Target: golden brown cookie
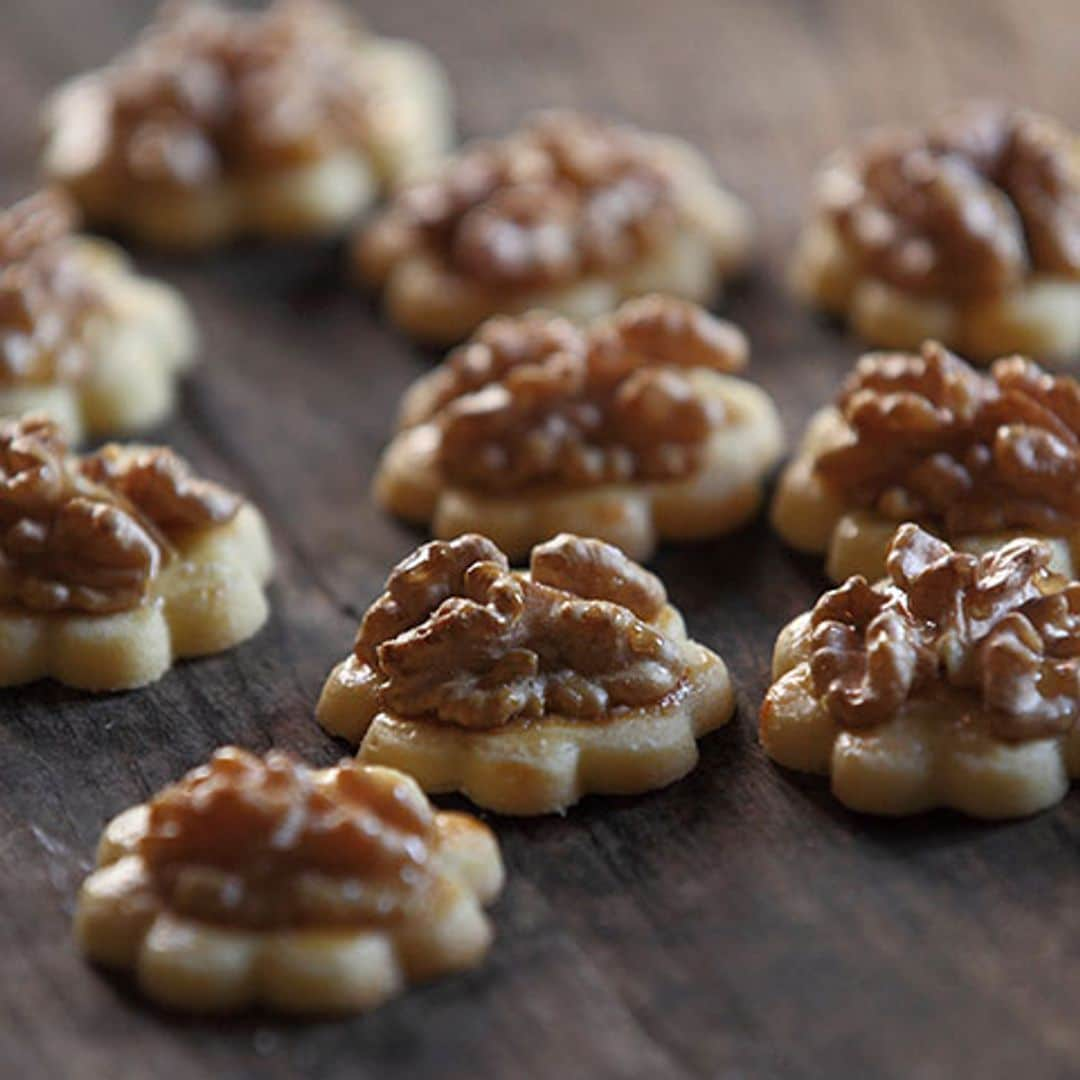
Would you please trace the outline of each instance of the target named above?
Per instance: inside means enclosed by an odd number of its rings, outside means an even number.
[[[732,687],[723,660],[688,637],[680,613],[668,603],[662,583],[611,545],[566,534],[534,549],[528,571],[512,572],[504,553],[483,536],[468,535],[425,545],[392,570],[385,593],[367,610],[352,652],[329,676],[318,706],[317,719],[329,731],[359,745],[359,760],[408,770],[428,792],[460,791],[477,804],[509,815],[563,811],[588,793],[633,794],[664,786],[684,776],[698,761],[696,738],[726,723],[735,708]]]
[[[179,294],[169,286],[137,275],[124,255],[110,245],[74,234],[77,212],[67,196],[55,191],[41,191],[0,212],[0,418],[36,410],[53,418],[71,441],[147,428],[160,421],[174,409],[177,376],[193,361],[196,335],[188,309]]]
[[[830,775],[833,793],[852,810],[902,816],[944,805],[981,818],[1012,818],[1034,813],[1060,801],[1080,767],[1080,582],[1053,572],[1051,548],[1035,540],[1017,540],[981,556],[960,552],[910,523],[898,528],[888,551],[888,579],[873,586],[857,575],[821,598],[812,611],[798,617],[781,632],[775,648],[772,684],[761,711],[759,732],[768,755],[785,767]]]
[[[883,574],[885,552],[897,523],[912,520],[960,548],[980,553],[1021,535],[1048,540],[1058,568],[1072,577],[1080,565],[1080,383],[1069,376],[1051,376],[1023,357],[1002,358],[984,375],[931,341],[918,354],[876,353],[863,356],[834,402],[813,417],[796,456],[781,475],[772,508],[773,523],[786,542],[803,551],[827,555],[827,573],[836,582],[858,573],[874,580]]]
[[[630,302],[581,330],[563,317],[541,312],[489,320],[436,371],[419,379],[404,397],[398,433],[382,457],[374,483],[375,496],[385,508],[446,538],[470,531],[487,535],[513,559],[524,558],[534,544],[565,530],[614,542],[634,558],[647,559],[659,540],[697,539],[730,532],[758,512],[765,478],[782,453],[783,436],[774,404],[762,389],[733,375],[747,363],[748,346],[741,332],[690,302],[654,295]]]
[[[814,202],[793,263],[795,289],[812,305],[846,317],[859,335],[871,344],[891,348],[915,348],[925,338],[935,338],[966,355],[986,361],[1013,351],[1046,358],[1080,358],[1080,137],[1063,125],[1028,110],[979,103],[948,112],[926,130],[879,131],[827,162],[818,179]]]
[[[521,129],[500,139],[476,143],[406,188],[356,237],[355,258],[360,278],[383,291],[390,318],[415,338],[443,346],[461,341],[491,316],[543,308],[580,321],[609,313],[624,299],[658,290],[703,303],[713,299],[721,283],[747,262],[751,229],[748,210],[719,184],[706,160],[685,142],[570,112],[547,112],[531,118]]]
[[[176,659],[224,651],[256,633],[269,613],[264,589],[272,570],[272,555],[265,523],[257,509],[229,490],[194,476],[186,463],[165,447],[108,445],[83,457],[71,455],[55,423],[41,416],[0,422],[0,687],[51,677],[80,689],[103,691],[134,687],[157,680]]]
[[[70,80],[53,95],[45,111],[45,170],[50,179],[70,191],[93,224],[113,227],[165,248],[199,249],[219,244],[239,234],[304,235],[337,231],[372,204],[379,191],[446,150],[451,139],[449,90],[441,68],[430,54],[413,44],[370,36],[330,0],[276,0],[263,12],[234,11],[200,1],[166,5],[138,42],[104,69]]]
[[[132,972],[143,994],[166,1006],[190,1012],[219,1012],[257,1005],[288,1012],[324,1013],[366,1010],[402,992],[407,983],[477,966],[489,948],[493,931],[482,909],[502,888],[503,870],[494,835],[469,815],[437,812],[412,779],[394,770],[347,761],[333,768],[312,770],[280,751],[262,758],[229,746],[146,803],[130,808],[107,825],[98,849],[98,869],[83,883],[74,920],[79,947],[96,963]]]

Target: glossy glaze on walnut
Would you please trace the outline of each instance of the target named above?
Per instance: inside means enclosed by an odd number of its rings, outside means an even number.
[[[102,298],[79,261],[73,257],[73,232],[77,218],[73,204],[57,191],[41,191],[0,212],[0,385],[41,384],[75,380],[84,373],[88,359],[84,341],[87,322],[102,307]]]
[[[427,253],[465,277],[498,291],[535,290],[630,266],[671,236],[678,220],[672,179],[641,133],[569,111],[543,113],[516,134],[468,147],[432,177],[407,186],[375,224],[379,245],[400,252]]]
[[[286,753],[273,751],[263,759],[233,746],[217,751],[212,759],[154,797],[148,805],[146,830],[136,848],[162,901],[171,910],[196,920],[255,929],[392,923],[423,900],[429,882],[435,837],[433,809],[415,788],[381,770],[367,770],[349,762],[325,771],[311,770]]]
[[[262,12],[231,11],[203,2],[167,5],[133,48],[83,83],[82,91],[92,102],[77,159],[63,164],[74,175],[96,174],[119,186],[132,183],[192,188],[241,174],[310,162],[345,147],[362,149],[367,141],[369,88],[353,44],[357,33],[342,9],[319,0],[277,0]]]
[[[657,703],[678,690],[686,674],[684,654],[653,622],[667,602],[661,582],[610,545],[565,534],[535,549],[528,574],[511,573],[505,555],[488,539],[471,533],[453,540],[428,543],[392,571],[384,594],[368,609],[359,632],[354,652],[376,680],[381,704],[395,714],[483,730],[555,713],[573,720],[599,720],[621,709]]]
[[[814,464],[818,476],[849,505],[873,508],[891,520],[920,520],[950,536],[998,532],[1013,528],[1030,528],[1049,535],[1070,533],[1080,525],[1080,384],[1069,375],[1051,376],[1029,360],[1015,356],[997,361],[988,374],[982,374],[934,343],[927,343],[920,354],[885,353],[864,355],[838,397],[837,406],[851,432],[848,441],[823,453]]]
[[[943,695],[954,689],[971,692],[973,709],[994,735],[1006,739],[1028,739],[1070,731],[1080,713],[1080,586],[1049,571],[1050,549],[1035,541],[1018,540],[981,557],[959,552],[910,523],[899,528],[888,551],[888,580],[872,586],[862,577],[854,577],[822,597],[811,613],[809,667],[815,691],[840,726],[856,731],[888,722],[909,701]]]
[[[688,374],[693,367],[722,372],[738,371],[746,362],[747,345],[740,331],[693,304],[673,298],[653,296],[625,303],[616,313],[581,330],[565,319],[541,313],[488,320],[470,342],[453,351],[444,365],[408,397],[402,420],[406,427],[432,422],[439,430],[437,465],[449,485],[501,494],[544,486],[579,487],[621,481],[663,481],[690,477],[700,467],[710,434],[724,423],[719,404],[699,396]]]
[[[1080,152],[1075,135],[1048,117],[1004,106],[978,104],[951,112],[927,131],[892,131],[873,134],[857,149],[836,159],[825,171],[819,189],[821,210],[866,272],[906,292],[965,302],[1000,295],[1037,273],[1080,279]]]
[[[123,449],[112,445],[83,457],[72,456],[54,421],[36,416],[0,423],[0,600],[40,612],[76,611],[97,614],[129,610],[143,601],[163,564],[171,557],[173,541],[190,529],[204,528],[230,520],[242,505],[238,497],[217,485],[193,477],[187,464],[166,448]]]

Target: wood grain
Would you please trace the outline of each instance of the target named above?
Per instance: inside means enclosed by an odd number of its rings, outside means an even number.
[[[156,1012],[79,960],[68,937],[73,898],[104,820],[230,741],[258,749],[282,745],[324,764],[344,751],[313,724],[314,697],[388,568],[419,539],[371,508],[365,490],[398,393],[429,361],[377,319],[373,303],[342,285],[338,249],[248,247],[211,260],[140,260],[184,289],[205,333],[204,363],[186,388],[181,414],[159,433],[207,472],[250,494],[270,515],[281,564],[270,625],[252,643],[221,657],[181,666],[147,692],[90,699],[47,684],[2,695],[0,710],[0,1075],[33,1077],[820,1076],[1066,1076],[1080,1070],[1080,798],[1031,821],[990,828],[941,814],[899,823],[864,821],[833,804],[823,782],[782,773],[766,762],[753,734],[774,632],[823,587],[817,566],[790,557],[762,524],[726,541],[664,550],[656,564],[697,635],[727,657],[740,688],[737,722],[705,740],[700,768],[681,785],[639,800],[589,800],[565,818],[497,823],[512,877],[496,913],[499,941],[483,970],[422,989],[365,1018],[306,1026],[257,1018],[210,1024],[181,1021]],[[1020,100],[1079,124],[1080,17],[1074,0],[758,0],[754,2],[582,0],[369,0],[365,10],[376,29],[416,37],[438,50],[454,76],[465,133],[500,132],[538,104],[574,104],[611,112],[695,139],[753,205],[761,222],[762,260],[725,308],[752,335],[756,376],[777,395],[792,435],[853,359],[855,344],[794,307],[781,276],[815,161],[870,121],[917,119],[943,101],[982,93]],[[142,0],[6,0],[0,49],[0,198],[12,199],[33,184],[34,111],[42,95],[63,76],[105,60],[149,14]]]

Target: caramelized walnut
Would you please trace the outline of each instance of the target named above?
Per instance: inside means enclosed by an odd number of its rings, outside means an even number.
[[[96,613],[125,610],[141,602],[163,557],[150,527],[114,503],[107,490],[82,483],[67,459],[67,448],[55,424],[41,417],[0,424],[0,589],[8,599],[36,611],[75,610]]]
[[[422,622],[447,599],[460,594],[464,587],[464,574],[477,562],[490,562],[505,570],[510,566],[505,555],[487,538],[474,534],[467,534],[450,541],[426,544],[394,567],[387,580],[385,592],[373,603],[364,616],[355,645],[356,656],[374,667],[378,661],[377,649],[380,645]]]
[[[826,171],[821,188],[824,210],[868,272],[908,292],[948,297],[961,302],[1001,294],[1034,272],[1080,277],[1080,159],[1073,134],[1046,118],[1019,110],[981,104],[954,112],[928,132],[894,132],[877,135]]]
[[[1075,135],[1057,121],[1030,111],[978,103],[957,109],[943,118],[930,135],[933,147],[941,153],[964,156],[1012,201],[1021,219],[1030,264],[1035,270],[1072,277],[1080,276],[1080,156]]]
[[[354,31],[338,7],[315,0],[278,0],[262,13],[229,11],[201,2],[166,5],[135,47],[94,78],[92,84],[104,111],[100,129],[100,144],[83,153],[91,168],[117,183],[134,182],[185,187],[208,183],[222,177],[314,160],[342,147],[363,147],[368,139],[370,88],[357,61]]]
[[[532,183],[498,189],[483,203],[468,210],[462,217],[453,242],[454,261],[460,271],[487,284],[526,287],[543,287],[581,274],[583,262],[576,235],[579,211],[573,190],[567,185]]]
[[[986,637],[980,648],[979,665],[982,695],[988,706],[996,710],[999,731],[1006,737],[1023,738],[1032,733],[1052,734],[1070,730],[1080,713],[1080,584],[1072,583],[1062,591],[1030,602],[1024,611],[1012,612],[1000,621]]]
[[[135,519],[114,505],[72,494],[59,505],[47,520],[23,518],[5,530],[0,540],[0,552],[13,577],[13,600],[34,611],[76,610],[99,614],[134,608],[143,598],[161,563],[161,553],[151,534]]]
[[[133,450],[110,445],[83,459],[80,464],[83,474],[121,496],[166,535],[174,535],[193,528],[201,528],[230,521],[239,509],[242,501],[239,496],[217,484],[194,476],[189,465],[167,447],[150,447]]]
[[[909,699],[930,697],[951,686],[977,694],[993,734],[1006,739],[1036,738],[1069,731],[1080,713],[1080,583],[1067,583],[1049,571],[1050,549],[1034,541],[1019,540],[981,557],[958,552],[913,524],[898,528],[886,561],[890,580],[871,587],[861,576],[824,595],[812,612],[809,665],[815,691],[840,725],[852,729],[869,728],[889,720]]]
[[[429,421],[439,429],[438,465],[449,484],[503,494],[546,484],[575,487],[630,480],[663,481],[687,477],[699,468],[709,437],[724,420],[717,405],[702,399],[687,372],[694,368],[736,371],[746,362],[746,343],[740,332],[694,305],[674,298],[648,297],[624,305],[615,315],[582,332],[561,318],[536,313],[515,319],[497,318],[483,325],[472,340],[450,354],[446,365],[411,394],[402,419],[407,426]]]
[[[645,621],[655,620],[667,604],[666,591],[660,579],[629,558],[612,545],[564,533],[533,548],[530,560],[530,575],[533,581],[588,599],[604,600],[623,606]]]
[[[1064,534],[1080,526],[1080,383],[1068,376],[1052,376],[1020,356],[997,361],[987,376],[976,371],[935,343],[927,343],[920,354],[870,354],[862,358],[838,397],[837,406],[852,431],[848,442],[819,456],[814,466],[826,484],[852,505],[871,507],[889,518],[923,520],[950,537],[995,532],[1011,528],[1031,528],[1047,534]]]
[[[68,447],[55,422],[43,416],[31,415],[17,422],[8,420],[0,424],[0,516],[9,521],[24,516],[39,516],[44,514],[63,497],[68,488],[66,461]]]
[[[574,720],[594,720],[621,708],[654,704],[676,690],[685,674],[685,662],[676,645],[651,623],[665,605],[661,584],[615,549],[599,541],[563,536],[536,550],[531,575],[510,573],[505,556],[483,537],[468,534],[451,542],[430,542],[392,572],[386,593],[376,601],[365,618],[355,647],[357,657],[371,667],[385,709],[479,730],[555,714]]]
[[[67,239],[77,224],[77,215],[74,204],[58,190],[46,190],[27,197],[0,214],[0,263],[5,266],[22,261]]]
[[[415,183],[402,191],[378,226],[409,247],[429,252],[451,267],[489,287],[506,290],[536,289],[634,263],[664,240],[676,225],[677,211],[672,181],[641,134],[572,112],[542,114],[520,132],[504,139],[477,145],[449,163],[435,177]]]
[[[496,316],[483,323],[469,341],[452,351],[443,364],[419,384],[423,389],[407,398],[401,420],[403,425],[410,427],[430,420],[454,400],[497,383],[515,368],[540,366],[552,355],[563,353],[583,359],[588,349],[585,333],[567,319],[541,312],[533,312],[518,317]]]
[[[365,769],[350,762],[320,773],[309,769],[285,753],[273,751],[263,759],[233,746],[217,751],[209,762],[160,792],[148,805],[148,823],[137,848],[164,903],[175,912],[204,921],[255,929],[392,922],[424,895],[433,838],[434,813],[414,787],[382,770]]]
[[[594,349],[610,351],[609,363],[616,367],[632,356],[634,367],[644,364],[677,364],[683,367],[703,367],[725,372],[741,371],[748,363],[749,347],[744,334],[734,324],[714,318],[700,305],[670,296],[654,294],[626,302],[606,320],[601,320],[593,331]]]
[[[241,505],[238,496],[192,476],[185,462],[163,449],[126,450],[113,446],[82,459],[71,456],[55,422],[35,416],[0,424],[0,601],[13,602],[34,611],[77,611],[98,614],[127,610],[141,603],[171,550],[169,538],[189,529],[207,527],[230,519]]]
[[[100,309],[103,299],[73,256],[72,231],[77,221],[73,204],[58,191],[43,191],[31,196],[0,213],[0,383],[42,383],[74,380],[84,373],[87,361],[84,339],[87,320]]]
[[[863,578],[857,577],[823,596],[815,607],[812,620],[810,672],[816,689],[826,706],[844,726],[856,729],[875,725],[889,719],[933,670],[933,652],[911,631],[906,611],[888,594],[871,587]]]

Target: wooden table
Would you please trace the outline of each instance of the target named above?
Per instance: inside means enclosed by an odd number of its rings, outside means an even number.
[[[68,935],[73,900],[104,820],[204,759],[219,743],[286,747],[322,764],[344,753],[311,719],[316,693],[391,565],[420,539],[370,506],[366,490],[399,393],[432,359],[408,346],[342,278],[339,250],[250,248],[191,262],[142,257],[142,264],[185,290],[206,338],[202,365],[186,387],[179,416],[158,433],[206,471],[253,497],[272,521],[280,565],[269,626],[253,641],[226,655],[180,666],[149,691],[93,698],[45,684],[3,694],[0,715],[0,1077],[569,1076],[1063,1076],[1080,1068],[1080,803],[1076,796],[1036,819],[993,828],[943,813],[898,823],[861,819],[836,805],[823,782],[777,771],[758,748],[754,729],[775,631],[824,587],[817,565],[791,557],[763,524],[718,542],[665,549],[655,563],[696,634],[728,659],[740,692],[737,721],[704,741],[699,769],[671,789],[638,799],[590,799],[564,818],[496,821],[511,877],[497,910],[498,942],[482,970],[420,989],[365,1018],[303,1025],[258,1018],[216,1023],[181,1021],[159,1013],[79,960]],[[761,224],[761,258],[751,280],[730,296],[725,310],[751,333],[755,374],[778,398],[792,436],[857,354],[855,343],[797,308],[781,281],[813,165],[821,155],[871,121],[919,119],[940,102],[976,93],[1008,96],[1080,123],[1080,17],[1075,0],[746,0],[536,0],[370,0],[370,23],[434,46],[453,73],[464,133],[500,132],[537,104],[585,105],[690,137],[712,155],[722,176],[751,201]],[[34,113],[41,96],[62,77],[108,59],[149,13],[143,0],[6,0],[0,47],[0,194],[6,202],[33,184]]]

